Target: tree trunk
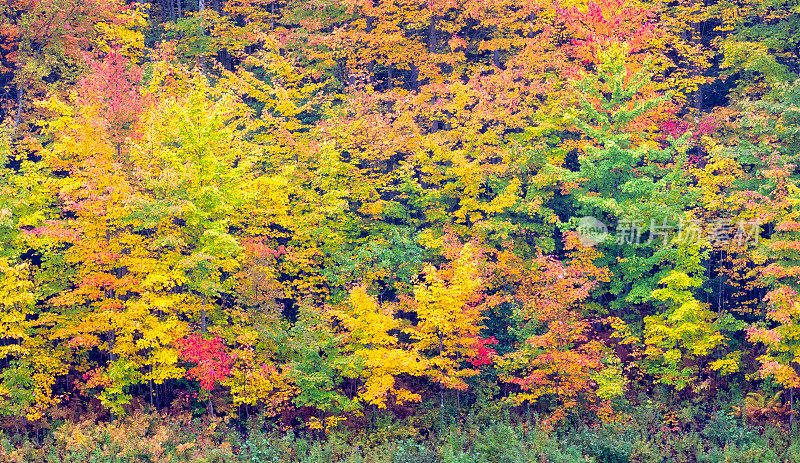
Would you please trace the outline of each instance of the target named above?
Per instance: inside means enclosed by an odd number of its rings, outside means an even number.
[[[794,435],[794,388],[790,388],[789,391],[789,436]]]
[[[153,367],[151,364],[151,378],[148,383],[149,383],[150,403],[151,409],[154,409],[154,400],[153,385],[153,381],[152,377],[153,373]]]
[[[719,271],[718,299],[717,313],[722,314],[723,307],[724,301],[724,282],[725,274],[722,269],[723,261],[725,257],[724,250],[721,249],[719,253],[719,265],[718,263]]]
[[[437,46],[437,38],[436,34],[437,18],[435,14],[432,14],[430,26],[429,30],[428,45],[428,50],[431,54],[436,50]]]
[[[411,63],[410,68],[410,77],[409,81],[410,86],[413,91],[417,91],[419,88],[419,70],[415,63]]]
[[[14,129],[20,124],[21,120],[22,111],[23,95],[23,90],[21,84],[17,83],[16,85],[17,95],[17,112],[15,118],[14,125]]]
[[[442,426],[444,423],[443,419],[444,405],[444,387],[441,383],[439,387],[440,389],[440,419]],[[442,355],[443,349],[443,340],[441,335],[439,335],[439,357],[443,356]]]
[[[536,16],[534,12],[531,12],[529,18],[530,24],[530,28],[529,32],[527,36],[529,38],[533,38],[534,36],[534,32],[537,24],[536,23]]]
[[[201,311],[201,330],[204,334],[207,330],[206,313],[206,297],[204,294],[203,299]]]
[[[697,32],[693,36],[692,42],[696,45],[700,45],[701,46],[703,38],[705,34],[705,25],[702,23],[693,23],[691,27]],[[703,84],[699,84],[695,93],[695,105],[697,112],[698,118],[700,118],[703,111]],[[697,74],[701,74],[701,70],[696,67],[698,66],[693,66]]]
[[[108,343],[109,345],[109,358],[110,362],[113,362],[117,360],[116,356],[113,350],[115,346],[116,336],[115,330],[111,329],[107,333],[109,341]]]

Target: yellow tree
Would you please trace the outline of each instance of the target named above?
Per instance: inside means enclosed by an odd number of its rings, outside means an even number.
[[[393,307],[389,305],[381,305],[361,287],[357,287],[350,291],[348,301],[339,309],[332,311],[348,330],[348,336],[342,340],[353,352],[351,359],[354,369],[363,383],[359,390],[359,397],[365,404],[385,408],[391,396],[399,403],[410,401],[417,401],[421,398],[418,394],[396,385],[396,378],[401,375],[420,376],[426,371],[427,363],[417,350],[402,346],[394,333],[401,330],[401,320],[395,317]]]
[[[86,392],[98,390],[100,400],[117,414],[131,398],[128,387],[148,381],[151,386],[182,375],[182,370],[176,366],[179,353],[169,344],[187,331],[186,323],[166,311],[163,287],[152,284],[159,271],[159,260],[152,254],[151,237],[144,233],[132,200],[141,194],[135,174],[138,164],[130,146],[134,138],[143,107],[136,81],[124,89],[103,87],[96,93],[92,80],[119,78],[125,67],[111,66],[116,72],[110,76],[98,75],[84,83],[84,93],[78,96],[77,108],[52,100],[49,107],[61,113],[46,128],[55,140],[44,153],[45,161],[51,169],[69,172],[69,176],[50,182],[68,219],[36,228],[29,234],[66,243],[65,261],[74,271],[54,278],[67,286],[48,302],[54,309],[55,325],[49,336],[63,341],[77,358],[72,366],[85,377],[80,387]],[[120,94],[125,101],[115,100]]]
[[[482,268],[484,260],[482,252],[475,243],[458,244],[450,235],[444,239],[445,253],[450,259],[449,263],[439,268],[429,265],[424,269],[426,279],[414,288],[414,298],[406,301],[408,308],[416,313],[417,323],[406,330],[414,340],[414,348],[428,355],[425,375],[440,388],[440,406],[444,407],[444,393],[446,389],[466,390],[468,386],[465,380],[479,373],[476,369],[464,367],[465,360],[476,355],[476,339],[481,329],[480,322],[483,318],[481,312],[484,304],[482,292],[483,285]]]

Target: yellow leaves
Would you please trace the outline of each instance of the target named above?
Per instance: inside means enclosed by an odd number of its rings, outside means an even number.
[[[362,399],[372,404],[382,404],[381,407],[385,407],[388,394],[394,393],[398,401],[402,402],[394,386],[396,377],[400,375],[406,375],[418,377],[424,374],[429,365],[416,351],[397,348],[380,348],[361,351],[360,355],[364,358],[364,362],[362,375],[366,378],[364,385],[358,394]],[[409,393],[405,397],[415,397]]]
[[[313,416],[308,419],[307,425],[310,430],[323,430],[327,433],[329,433],[335,429],[340,422],[347,420],[347,416],[331,416],[321,419]]]
[[[318,418],[313,416],[309,418],[308,423],[307,425],[310,430],[323,430],[324,428],[324,422]]]
[[[190,331],[188,324],[184,321],[172,318],[166,319],[153,316],[149,310],[151,308],[144,304],[140,304],[140,311],[135,318],[131,317],[132,318],[128,323],[142,329],[143,332],[140,339],[136,340],[136,346],[141,349],[156,348],[169,345],[174,341],[183,337]],[[164,355],[171,355],[176,352],[167,348],[158,350]]]
[[[784,388],[791,388],[800,387],[800,376],[796,370],[790,365],[785,364],[783,360],[779,359],[772,355],[764,355],[757,358],[761,365],[757,375],[763,378],[772,378]]]
[[[426,282],[415,287],[414,298],[418,305],[417,310],[423,325],[429,324],[429,328],[435,331],[439,324],[464,323],[468,326],[479,318],[456,320],[463,311],[474,314],[474,310],[470,310],[466,307],[469,302],[474,302],[476,296],[483,283],[480,273],[480,264],[482,260],[482,254],[474,243],[466,243],[457,253],[451,267],[439,270],[429,265],[423,270],[426,274]]]
[[[630,326],[618,317],[609,317],[608,320],[613,330],[611,337],[619,340],[618,343],[624,345],[634,345],[641,342],[639,338],[633,335]]]
[[[360,344],[364,344],[380,346],[391,346],[397,344],[397,339],[393,336],[389,335],[388,331],[398,328],[400,324],[392,315],[392,311],[384,307],[380,307],[375,299],[367,294],[365,287],[357,287],[350,291],[349,302],[349,310],[345,312],[337,311],[332,312],[342,319],[348,329],[353,340]]]
[[[744,41],[740,41],[735,40],[726,40],[722,42],[722,47],[724,51],[724,58],[720,66],[723,70],[732,68],[735,70],[741,69],[751,71],[760,71],[772,84],[777,83],[777,79],[780,75],[782,70],[782,66],[778,64],[774,56],[763,43],[759,42]]]
[[[146,371],[142,376],[142,381],[153,381],[154,384],[163,384],[166,380],[182,378],[185,374],[185,369],[177,366],[179,355],[177,350],[170,347],[161,347],[152,352],[149,356],[142,364],[150,367],[149,371],[145,370]]]
[[[101,22],[97,23],[95,27],[99,34],[97,44],[100,51],[108,53],[115,49],[119,50],[122,55],[127,57],[137,64],[141,64],[148,52],[144,42],[144,32],[147,27],[147,18],[145,9],[150,6],[138,3],[125,10],[118,11],[113,21]]]
[[[702,195],[703,207],[712,213],[723,211],[736,211],[742,206],[733,202],[738,198],[727,194],[726,193],[738,179],[744,178],[745,174],[739,164],[735,160],[720,155],[719,149],[712,150],[712,155],[702,170],[696,170],[697,188]]]
[[[364,382],[358,393],[359,399],[365,403],[383,408],[387,407],[387,402],[392,394],[399,403],[411,400],[418,400],[419,396],[403,389],[395,389],[395,378],[400,375],[422,376],[429,365],[417,352],[400,346],[398,339],[389,332],[400,328],[400,320],[393,317],[393,309],[388,306],[382,306],[371,296],[367,294],[365,287],[356,287],[351,291],[347,302],[338,310],[331,310],[332,314],[341,320],[348,331],[347,339],[354,350],[349,366]]]
[[[32,291],[34,287],[30,277],[30,272],[27,263],[22,263],[11,266],[7,259],[0,259],[0,306],[4,307],[2,320],[4,325],[6,317],[10,315],[7,311],[14,309],[17,311],[28,310],[35,302],[35,297]],[[22,312],[17,312],[19,316],[22,316]]]
[[[411,392],[405,389],[400,388],[395,390],[394,392],[397,402],[403,404],[413,402],[421,402],[421,395],[416,393]]]
[[[273,416],[279,414],[282,410],[290,405],[290,400],[297,392],[297,388],[289,382],[288,377],[270,364],[264,363],[258,364],[251,350],[242,349],[243,357],[231,372],[231,376],[223,383],[230,388],[234,405],[246,404],[251,405],[264,404],[267,408],[267,413]]]
[[[515,205],[518,200],[518,196],[520,192],[521,182],[518,178],[513,178],[503,192],[492,200],[488,206],[484,209],[487,214],[498,214]]]
[[[63,305],[63,314],[49,336],[70,341],[67,348],[83,354],[92,347],[117,359],[89,380],[100,392],[104,404],[117,410],[131,398],[127,387],[147,380],[157,384],[183,376],[184,370],[178,366],[179,353],[170,344],[188,331],[185,319],[203,310],[199,289],[211,293],[221,287],[222,274],[238,271],[238,243],[227,231],[227,216],[232,216],[239,197],[231,193],[242,191],[251,164],[238,121],[245,121],[246,112],[237,98],[213,90],[202,77],[194,76],[190,88],[172,95],[168,85],[152,89],[160,99],[145,109],[141,138],[124,139],[122,146],[114,147],[104,132],[96,128],[92,108],[75,111],[64,103],[52,104],[63,116],[49,127],[55,140],[45,158],[52,168],[70,171],[70,176],[55,183],[60,199],[73,213],[68,225],[80,232],[64,258],[77,269],[71,288],[63,291],[51,300]],[[167,79],[174,69],[165,70],[156,63],[155,80]]]
[[[260,53],[247,57],[243,66],[234,73],[225,73],[221,82],[224,88],[257,100],[264,105],[261,119],[255,123],[264,125],[263,129],[293,132],[303,129],[306,125],[298,118],[302,113],[321,103],[320,99],[325,83],[313,83],[308,72],[297,69],[285,58],[280,55],[275,44],[267,44],[266,49]],[[267,82],[255,74],[265,73],[271,77]],[[327,95],[331,99],[334,95]]]
[[[19,402],[10,404],[31,420],[37,420],[42,417],[47,408],[58,403],[64,397],[53,395],[53,389],[59,376],[66,374],[69,368],[69,360],[65,355],[65,349],[54,347],[47,339],[38,338],[29,340],[26,344],[27,349],[18,359],[10,363],[4,370],[3,374],[4,380],[0,385],[0,391],[5,390],[7,395],[0,395],[0,407],[7,408],[5,402],[9,397]]]
[[[800,303],[797,292],[790,285],[781,285],[767,294],[765,298],[769,304],[768,319],[776,323],[775,328],[767,329],[761,324],[751,326],[746,330],[749,341],[766,344],[766,353],[758,358],[760,365],[758,376],[764,378],[773,378],[785,388],[796,387],[800,386],[800,376],[794,366],[800,353],[800,347],[797,342],[800,338],[800,327],[798,327],[798,319],[800,315]]]
[[[627,380],[622,373],[622,367],[620,359],[615,356],[611,356],[606,359],[604,368],[592,374],[591,377],[597,384],[597,396],[604,400],[608,400],[623,396],[627,388]]]
[[[366,403],[370,405],[376,405],[380,408],[386,408],[386,395],[393,389],[395,382],[395,377],[391,374],[372,374],[367,380],[359,393],[359,397]]]
[[[739,351],[729,352],[724,358],[715,360],[709,364],[710,370],[717,371],[722,375],[726,375],[739,372],[742,360],[741,359],[743,352]]]
[[[84,449],[89,450],[90,446],[89,445],[93,438],[85,427],[78,424],[68,423],[54,431],[53,436],[57,442],[64,444],[67,450],[77,450]]]
[[[70,126],[74,121],[76,111],[74,107],[70,105],[66,102],[59,99],[54,94],[47,99],[39,103],[42,106],[46,109],[51,111],[58,116],[51,118],[44,123],[46,127],[54,132],[61,131]]]
[[[370,202],[365,204],[359,209],[359,213],[372,216],[373,218],[377,218],[381,217],[384,211],[386,205],[386,201],[380,201]]]
[[[167,291],[179,285],[185,281],[178,275],[170,273],[160,273],[157,268],[151,273],[147,274],[142,283],[142,287],[145,289],[158,292]],[[173,302],[171,297],[164,295],[155,299],[156,306],[166,308],[172,306]]]
[[[647,346],[645,353],[660,372],[661,382],[671,384],[680,389],[694,382],[696,378],[687,374],[702,359],[706,358],[718,347],[725,344],[726,338],[721,332],[717,315],[708,309],[708,304],[697,301],[692,294],[692,289],[700,285],[700,280],[678,270],[674,270],[659,282],[666,286],[653,291],[654,297],[667,303],[666,309],[660,315],[644,317],[645,331],[644,341]],[[722,362],[716,361],[707,365],[708,369],[731,371],[736,367],[732,358]]]
[[[480,329],[478,322],[482,319],[480,290],[483,284],[480,268],[483,258],[482,254],[474,243],[455,245],[453,249],[447,249],[448,244],[446,239],[446,253],[451,255],[452,265],[439,269],[429,266],[425,269],[426,281],[414,288],[414,301],[409,301],[413,306],[419,320],[416,326],[406,329],[416,341],[415,348],[421,351],[428,351],[432,353],[428,360],[430,367],[425,373],[434,381],[448,388],[464,389],[466,385],[462,378],[478,374],[475,370],[462,368],[460,364],[464,357],[474,354],[474,343]]]

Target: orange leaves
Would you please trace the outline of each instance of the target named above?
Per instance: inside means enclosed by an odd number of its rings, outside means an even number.
[[[750,327],[747,331],[748,339],[754,342],[759,342],[776,347],[782,341],[780,332],[776,329],[769,329],[754,327]]]
[[[759,374],[764,378],[772,378],[784,388],[793,388],[800,387],[800,376],[796,370],[791,366],[776,360],[772,360],[770,356],[763,356],[759,358],[761,365],[759,369]],[[759,341],[761,340],[754,336],[753,341]]]
[[[767,353],[758,358],[761,364],[758,372],[761,377],[771,377],[784,388],[791,388],[800,386],[800,375],[794,365],[800,353],[800,300],[797,291],[788,286],[780,286],[767,294],[765,298],[769,305],[767,319],[776,324],[772,329],[757,325],[747,328],[747,336],[750,341],[764,344],[767,349]]]
[[[34,100],[44,98],[49,91],[62,92],[73,87],[85,66],[83,62],[84,55],[92,52],[99,34],[97,26],[112,19],[121,7],[120,1],[70,0],[14,0],[5,3],[0,15],[0,25],[9,35],[2,37],[5,50],[0,68],[5,83],[5,95],[0,102],[4,114],[13,114],[14,126],[26,127],[26,119],[34,113]]]
[[[251,238],[243,240],[242,245],[244,252],[243,261],[240,272],[236,275],[238,300],[243,304],[249,306],[258,306],[263,308],[272,307],[276,304],[275,300],[283,295],[282,286],[278,279],[277,261],[279,257],[286,253],[284,248],[280,247],[276,250],[266,244],[267,238]]]
[[[329,429],[365,407],[388,409],[438,393],[467,390],[480,380],[501,376],[516,400],[555,405],[551,422],[583,409],[603,418],[628,386],[612,346],[647,370],[647,379],[680,388],[709,386],[700,376],[721,377],[751,363],[726,342],[744,325],[724,308],[755,321],[746,338],[766,348],[760,374],[795,386],[799,310],[797,290],[800,221],[794,165],[797,91],[776,86],[775,103],[745,105],[739,125],[722,127],[724,110],[696,120],[702,147],[681,145],[690,135],[673,92],[695,92],[706,66],[708,36],[689,37],[712,22],[711,10],[691,1],[648,3],[635,0],[311,0],[228,0],[223,11],[206,10],[165,26],[167,40],[153,50],[147,73],[124,58],[143,49],[144,16],[114,0],[96,18],[85,15],[97,0],[16,0],[3,11],[0,72],[11,100],[19,88],[23,116],[29,112],[29,98],[49,88],[54,96],[40,107],[54,115],[44,123],[40,142],[23,142],[15,155],[2,154],[0,225],[14,250],[2,252],[0,290],[3,373],[0,398],[6,413],[41,415],[66,372],[88,375],[80,386],[118,412],[139,386],[162,388],[186,376],[235,405],[263,406],[270,416],[304,413],[311,429]],[[655,225],[696,218],[707,223],[730,216],[770,221],[752,228],[753,245],[706,244],[678,247],[667,232],[655,238]],[[572,232],[583,214],[636,233],[636,241],[618,235],[589,249]],[[76,54],[90,43],[109,54],[83,63]],[[759,291],[772,285],[767,314]],[[737,47],[731,58],[748,60]],[[650,241],[639,240],[650,223]]]
[[[587,299],[599,282],[608,281],[610,274],[609,269],[596,267],[592,261],[600,255],[595,249],[581,246],[575,233],[567,233],[565,239],[565,247],[572,252],[568,266],[553,257],[539,253],[529,268],[525,268],[523,262],[506,251],[503,255],[502,265],[497,268],[503,278],[516,285],[516,292],[511,296],[515,302],[519,304],[519,309],[526,319],[535,320],[542,324],[559,319],[562,314],[567,312],[577,304]]]
[[[632,7],[631,2],[623,0],[600,0],[599,2],[591,1],[587,3],[585,12],[576,7],[568,8],[562,11],[562,19],[569,33],[573,34],[572,51],[573,55],[584,63],[590,63],[599,64],[598,57],[609,49],[622,45],[626,53],[635,54],[646,48],[659,34],[658,27],[653,21],[655,14],[654,10],[648,10],[637,4]]]
[[[286,374],[288,367],[284,367],[284,371],[279,370],[274,366],[266,363],[258,364],[250,361],[255,359],[248,358],[245,349],[240,349],[234,358],[234,365],[230,376],[224,383],[230,390],[235,405],[241,404],[256,405],[262,404],[266,406],[266,413],[272,417],[291,407],[291,399],[296,393],[296,388],[289,380]]]
[[[501,259],[497,269],[503,280],[512,284],[514,289],[507,300],[516,305],[515,311],[520,324],[520,332],[524,338],[519,350],[505,355],[499,362],[502,369],[508,372],[507,381],[519,385],[523,391],[515,396],[516,402],[535,401],[544,396],[554,395],[559,405],[550,417],[548,423],[557,422],[571,409],[579,405],[604,408],[604,399],[598,396],[598,385],[594,378],[604,372],[605,390],[622,391],[624,382],[618,368],[607,368],[605,362],[614,357],[609,350],[596,336],[594,322],[583,317],[579,310],[581,303],[587,299],[599,280],[608,278],[608,269],[599,269],[591,263],[596,251],[581,247],[576,237],[569,233],[564,239],[574,258],[566,263],[540,253],[528,268],[518,259]],[[620,392],[604,395],[607,399]],[[518,372],[519,376],[513,376],[513,372]]]

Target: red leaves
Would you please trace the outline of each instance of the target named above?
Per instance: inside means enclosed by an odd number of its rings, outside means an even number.
[[[580,307],[600,281],[608,281],[609,270],[593,265],[598,254],[594,249],[582,247],[576,235],[569,232],[565,237],[565,247],[569,253],[569,259],[565,261],[540,253],[531,262],[525,263],[511,253],[500,254],[496,269],[497,277],[512,295],[508,300],[513,300],[524,323],[536,328],[537,334],[531,333],[518,351],[506,354],[505,358],[517,367],[519,376],[506,379],[511,383],[519,385],[522,391],[517,400],[535,400],[546,395],[554,394],[560,404],[551,417],[550,422],[557,422],[578,403],[592,407],[602,405],[593,376],[604,369],[603,359],[608,356],[608,349],[598,337],[591,321],[582,316]]]
[[[493,362],[493,358],[496,354],[496,350],[486,347],[489,345],[497,345],[498,342],[494,336],[485,339],[481,338],[476,338],[473,347],[475,351],[475,355],[469,358],[468,361],[474,366],[479,366],[491,364]]]
[[[656,33],[655,28],[650,22],[653,12],[635,8],[626,8],[624,0],[601,0],[597,2],[590,2],[585,13],[574,7],[566,10],[561,10],[563,20],[568,29],[576,38],[571,42],[574,47],[573,54],[585,63],[596,62],[599,52],[607,48],[611,43],[624,43],[629,47],[629,51],[634,53],[646,47],[647,43]]]
[[[221,339],[218,336],[208,340],[197,334],[193,334],[175,342],[181,350],[181,359],[197,364],[187,371],[187,377],[200,381],[201,388],[207,391],[212,391],[217,383],[230,376],[233,359],[226,351]]]
[[[138,89],[142,79],[142,72],[140,68],[134,65],[125,57],[115,51],[111,51],[100,61],[91,61],[93,73],[79,82],[80,88],[79,104],[86,106],[94,106],[100,117],[100,123],[105,127],[116,142],[121,142],[124,137],[129,134],[135,134],[135,126],[142,111],[145,101]]]
[[[118,280],[115,276],[110,274],[104,273],[94,273],[86,276],[78,285],[78,287],[107,288],[111,288],[117,286]]]
[[[277,248],[273,248],[266,244],[265,244],[263,239],[244,239],[242,244],[248,255],[258,258],[265,259],[272,258],[276,259],[287,253],[284,246],[277,246]]]
[[[44,221],[45,225],[29,230],[24,230],[27,234],[38,237],[50,237],[60,241],[72,241],[77,239],[81,235],[75,231],[62,226],[63,222],[51,220]]]

